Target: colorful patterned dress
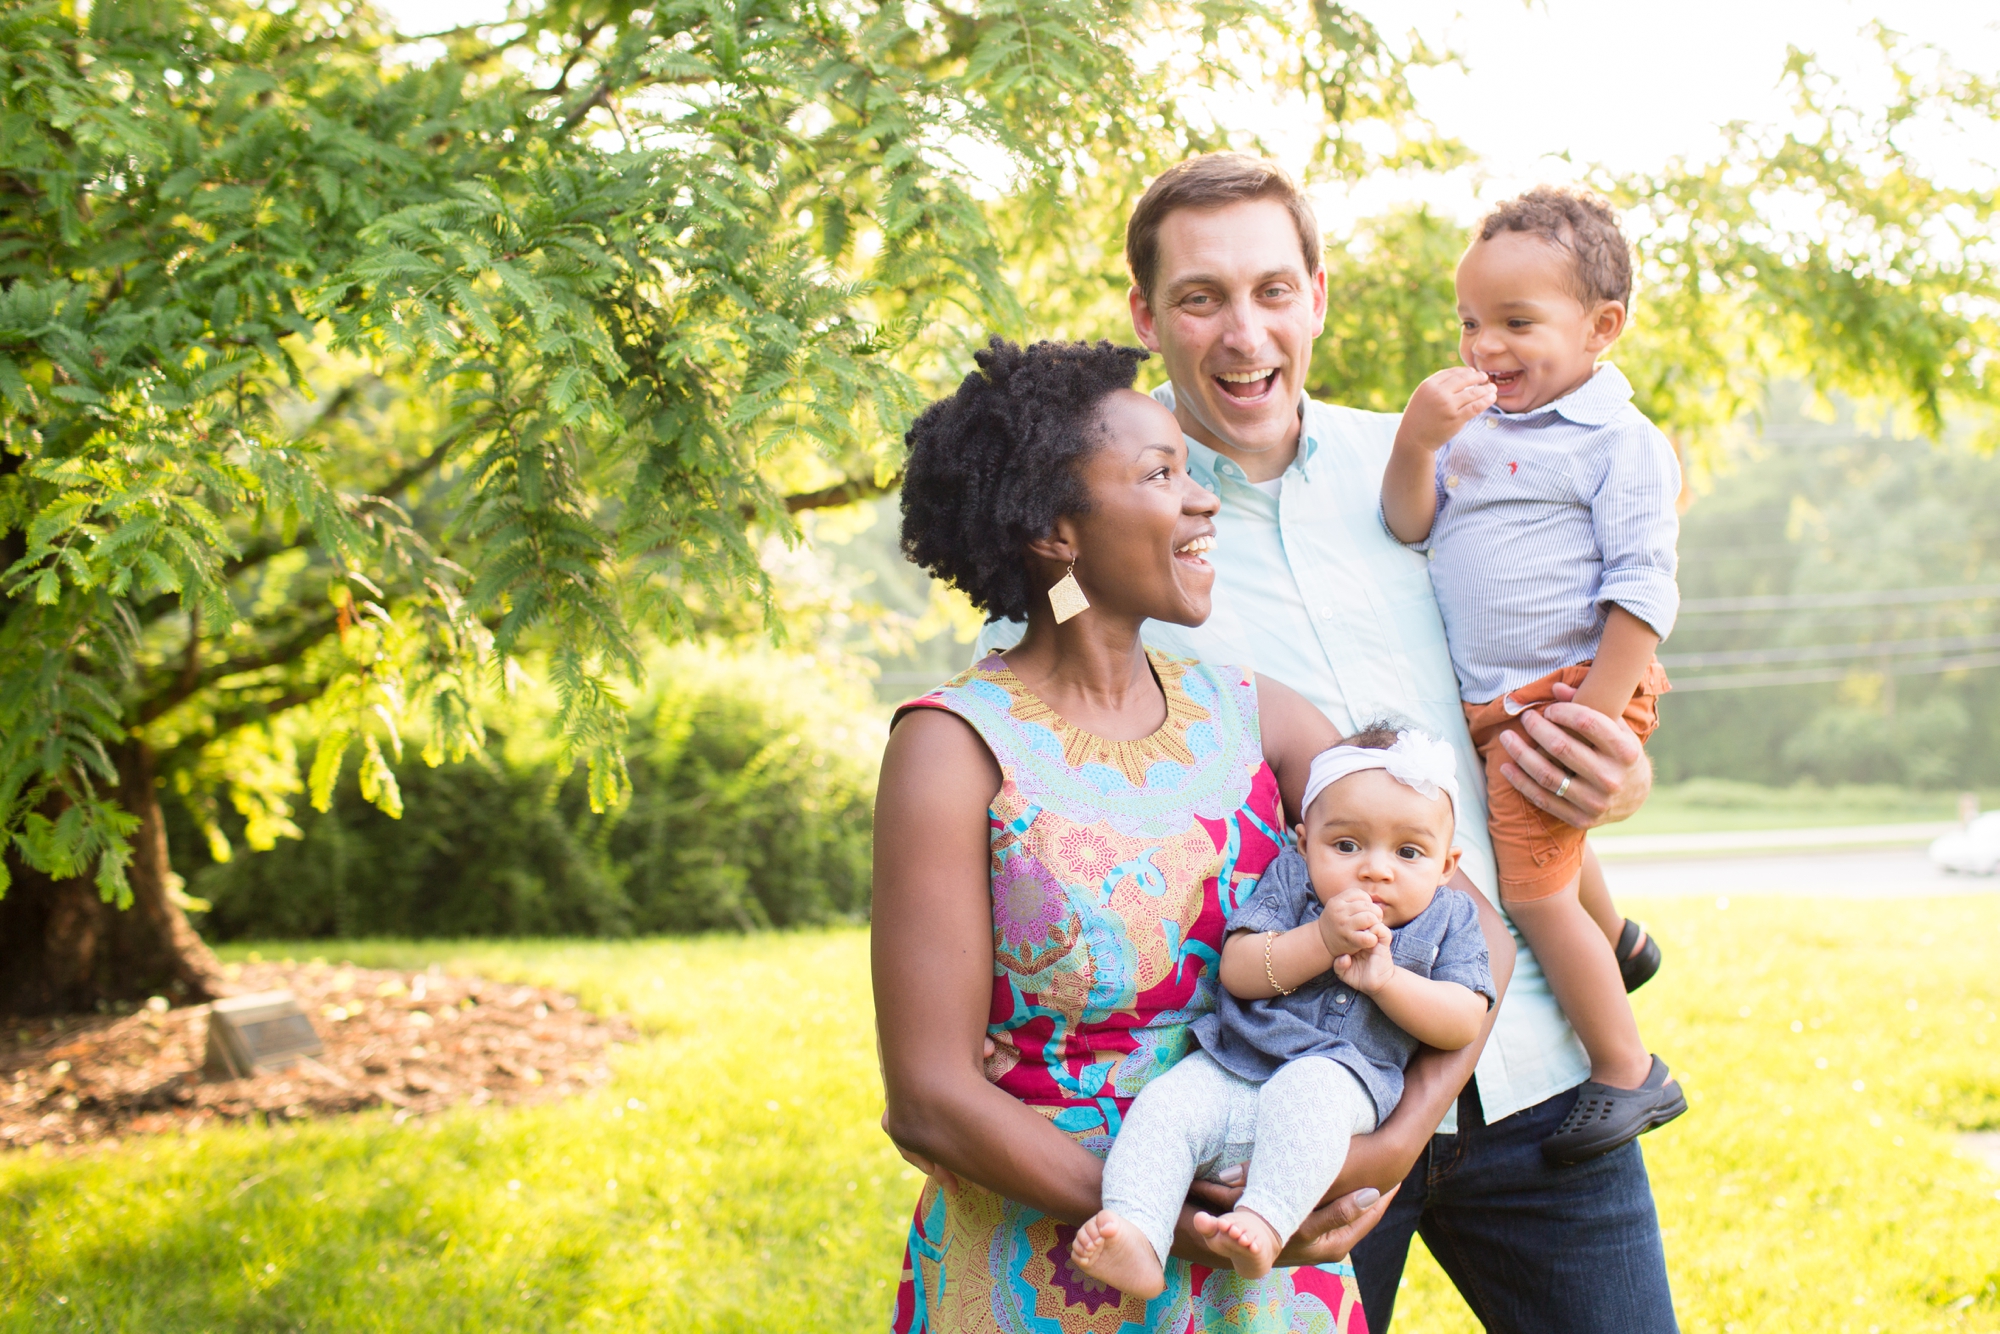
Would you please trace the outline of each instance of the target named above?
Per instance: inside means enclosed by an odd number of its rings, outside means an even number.
[[[996,654],[905,708],[944,708],[970,723],[997,757],[1004,780],[989,814],[995,959],[987,1077],[1102,1157],[1134,1095],[1190,1050],[1189,1024],[1213,1008],[1225,921],[1280,850],[1282,816],[1275,777],[1263,761],[1254,679],[1246,673],[1151,653],[1169,707],[1163,727],[1142,741],[1108,741],[1069,725],[1027,689]],[[1351,1267],[1345,1264],[1277,1271],[1257,1282],[1169,1258],[1166,1291],[1148,1303],[1077,1272],[1068,1256],[1075,1229],[969,1183],[945,1192],[932,1183],[922,1191],[910,1233],[893,1322],[896,1334],[1203,1334],[1235,1332],[1366,1334]]]

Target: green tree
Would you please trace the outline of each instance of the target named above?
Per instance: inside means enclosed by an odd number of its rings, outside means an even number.
[[[434,765],[479,748],[481,693],[527,661],[543,662],[560,700],[554,726],[600,808],[626,794],[620,680],[636,677],[645,638],[683,636],[772,603],[758,534],[797,535],[791,514],[880,492],[923,370],[975,328],[1024,326],[996,236],[1094,171],[1099,144],[1157,163],[1176,150],[1167,75],[1142,60],[1149,33],[1183,27],[1198,46],[1244,30],[1291,37],[1287,68],[1336,130],[1403,110],[1400,57],[1344,7],[1299,1],[982,0],[960,6],[801,0],[525,0],[510,20],[412,39],[360,2],[275,10],[240,0],[28,1],[0,12],[0,737],[0,1007],[72,1005],[142,989],[209,990],[215,966],[181,913],[157,793],[170,783],[227,853],[219,802],[234,806],[253,847],[294,832],[290,803],[301,790],[323,809],[350,754],[365,798],[394,815],[401,805],[392,761],[408,739]]]
[[[1707,451],[1726,425],[1760,411],[1769,385],[1795,382],[1906,416],[1924,435],[1939,436],[1949,407],[1983,413],[2000,403],[1990,350],[2000,345],[2000,254],[1991,238],[2000,200],[1993,164],[1977,160],[1978,147],[2000,122],[2000,84],[1954,67],[1948,55],[1875,28],[1894,98],[1885,106],[1862,105],[1808,53],[1792,50],[1785,73],[1797,116],[1790,131],[1738,122],[1728,127],[1723,154],[1711,162],[1675,161],[1657,173],[1626,176],[1597,172],[1587,182],[1628,212],[1636,264],[1633,324],[1613,355],[1633,381],[1639,406],[1684,447]],[[1457,362],[1453,269],[1470,233],[1450,220],[1417,208],[1366,220],[1329,252],[1329,316],[1309,387],[1329,400],[1398,411],[1422,376]],[[1976,155],[1948,181],[1912,149]]]

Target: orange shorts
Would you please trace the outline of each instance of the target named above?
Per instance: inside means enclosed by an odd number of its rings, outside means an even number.
[[[1489,829],[1503,901],[1530,902],[1556,893],[1580,874],[1586,832],[1540,810],[1519,793],[1501,772],[1501,764],[1511,761],[1499,738],[1504,731],[1520,732],[1519,714],[1554,701],[1553,684],[1581,685],[1591,665],[1587,662],[1557,670],[1490,703],[1463,705],[1472,740],[1483,761],[1488,789]],[[1657,698],[1672,688],[1657,660],[1651,664],[1621,716],[1643,743],[1657,727]]]

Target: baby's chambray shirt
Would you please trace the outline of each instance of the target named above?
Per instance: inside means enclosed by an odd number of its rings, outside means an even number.
[[[1631,402],[1632,385],[1616,367],[1607,363],[1573,393],[1533,411],[1513,414],[1490,408],[1439,451],[1436,463],[1437,514],[1428,537],[1410,546],[1430,554],[1430,574],[1463,700],[1483,704],[1557,670],[1593,659],[1614,602],[1648,625],[1663,641],[1671,633],[1680,601],[1675,580],[1680,470],[1670,442]]]
[[[1238,1077],[1261,1084],[1290,1060],[1311,1057],[1330,1058],[1352,1072],[1372,1096],[1378,1124],[1388,1117],[1402,1097],[1405,1068],[1419,1044],[1367,996],[1348,985],[1331,968],[1288,994],[1245,1002],[1220,988],[1215,1011],[1197,1020],[1190,1029],[1205,1053]],[[1472,898],[1441,887],[1424,910],[1391,933],[1394,963],[1420,976],[1464,985],[1493,1003],[1495,996],[1488,951]],[[1319,919],[1324,909],[1311,885],[1304,855],[1288,847],[1263,874],[1251,898],[1230,914],[1228,931],[1284,932]]]

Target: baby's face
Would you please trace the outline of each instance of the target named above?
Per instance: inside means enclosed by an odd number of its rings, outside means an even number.
[[[1460,353],[1465,365],[1487,374],[1497,390],[1497,406],[1509,413],[1530,412],[1575,391],[1592,376],[1596,359],[1622,332],[1626,311],[1620,302],[1602,302],[1587,308],[1572,291],[1571,257],[1552,243],[1532,234],[1504,231],[1470,246],[1458,267],[1456,281],[1461,330]]]
[[[1350,774],[1329,786],[1312,803],[1299,830],[1313,888],[1323,904],[1352,888],[1365,889],[1391,927],[1403,925],[1429,906],[1435,892],[1456,870],[1459,855],[1452,847],[1454,812],[1447,796],[1426,797],[1378,768]]]

